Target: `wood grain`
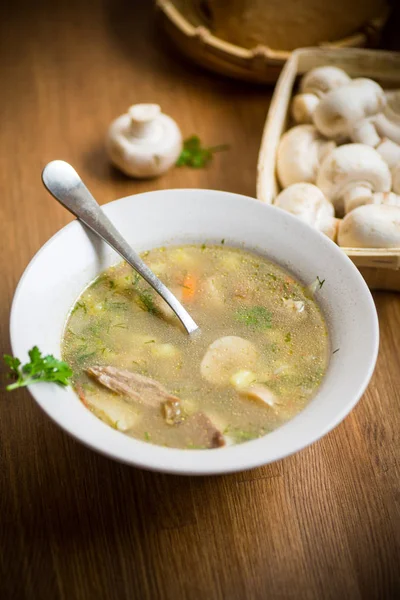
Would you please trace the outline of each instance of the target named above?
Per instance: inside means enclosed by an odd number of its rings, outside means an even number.
[[[281,462],[242,474],[211,478],[180,478],[136,470],[96,455],[67,436],[43,415],[25,390],[0,396],[0,597],[5,600],[179,599],[344,599],[394,598],[399,592],[399,499],[400,303],[398,294],[375,294],[381,325],[381,349],[375,376],[358,406],[336,430],[308,449]],[[27,263],[40,246],[70,218],[41,187],[40,172],[47,161],[60,157],[73,163],[101,202],[145,190],[176,187],[208,187],[255,195],[257,153],[271,91],[219,78],[186,63],[165,44],[154,24],[150,3],[120,0],[47,2],[1,4],[0,12],[0,119],[0,213],[1,275],[0,330],[1,352],[9,351],[8,315],[16,284]],[[197,132],[209,144],[230,143],[232,149],[219,155],[207,170],[176,169],[156,181],[132,182],[109,167],[103,148],[104,133],[111,119],[135,101],[156,101],[180,122],[185,135]]]

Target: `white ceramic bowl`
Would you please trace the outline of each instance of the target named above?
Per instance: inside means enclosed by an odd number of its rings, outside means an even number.
[[[169,190],[136,195],[113,202],[102,208],[136,250],[140,251],[163,245],[189,243],[219,243],[224,238],[227,245],[240,245],[263,254],[288,269],[303,282],[310,283],[318,276],[326,280],[317,297],[328,324],[331,348],[340,350],[332,355],[326,376],[316,396],[298,416],[265,437],[239,445],[213,450],[183,450],[160,447],[131,438],[107,426],[86,409],[72,390],[43,383],[30,386],[29,390],[42,409],[67,432],[91,448],[117,460],[148,469],[183,474],[216,474],[248,469],[283,458],[307,446],[327,433],[345,417],[361,397],[372,375],[378,351],[378,322],[375,308],[369,289],[353,264],[335,244],[288,213],[245,197],[226,192],[202,190]],[[75,220],[52,237],[36,255],[27,268],[16,290],[11,313],[11,338],[13,353],[24,361],[31,346],[36,345],[44,352],[60,356],[60,344],[66,316],[71,306],[84,287],[104,269],[121,259],[109,248]]]

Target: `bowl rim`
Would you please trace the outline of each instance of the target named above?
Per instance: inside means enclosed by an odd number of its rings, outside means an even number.
[[[364,297],[368,307],[373,337],[373,349],[365,366],[363,379],[358,386],[358,390],[346,404],[326,426],[319,431],[306,436],[299,442],[293,443],[290,451],[277,451],[266,459],[258,449],[262,450],[262,441],[283,431],[298,415],[266,436],[222,449],[193,450],[166,448],[145,442],[114,430],[90,413],[97,425],[110,430],[118,436],[123,436],[132,442],[132,446],[137,445],[138,452],[133,452],[131,456],[122,456],[112,448],[87,440],[84,435],[78,434],[64,423],[53,416],[42,397],[43,386],[57,388],[56,384],[38,383],[27,387],[28,391],[42,410],[64,431],[88,447],[103,455],[123,463],[153,471],[185,475],[210,475],[236,472],[250,469],[283,459],[307,447],[320,439],[333,429],[350,413],[365,391],[374,371],[379,349],[379,324],[375,305],[371,294],[362,276],[351,261],[336,244],[292,215],[274,206],[263,204],[258,200],[236,193],[218,190],[193,188],[181,188],[177,189],[159,190],[130,195],[102,205],[106,212],[113,206],[133,200],[140,201],[144,196],[148,197],[166,194],[181,195],[195,192],[201,195],[216,194],[222,196],[236,197],[238,201],[259,207],[262,206],[268,211],[284,213],[285,219],[301,229],[318,243],[330,244],[338,254],[338,260],[344,261],[365,292]],[[10,321],[10,335],[12,351],[16,355],[18,322],[16,317],[19,300],[23,290],[24,283],[32,267],[58,238],[82,226],[76,218],[55,233],[34,255],[23,272],[15,291],[11,306]],[[210,463],[208,459],[220,452],[229,453],[230,461],[219,461],[203,466],[188,466],[187,461],[180,465],[179,457],[193,455],[206,457],[205,463]],[[161,457],[160,450],[167,460],[154,460],[153,456]],[[75,391],[68,389],[76,396]],[[150,448],[158,450],[150,452]]]

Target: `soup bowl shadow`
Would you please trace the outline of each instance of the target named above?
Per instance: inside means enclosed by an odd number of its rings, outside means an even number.
[[[266,436],[239,445],[209,450],[184,450],[161,447],[129,437],[104,424],[85,408],[71,388],[63,389],[53,384],[39,383],[29,387],[30,393],[45,413],[68,433],[92,449],[122,462],[155,471],[192,475],[218,474],[245,470],[281,459],[298,451],[319,439],[340,423],[360,399],[373,373],[378,352],[379,334],[377,315],[371,294],[359,272],[345,254],[329,239],[282,210],[236,194],[211,190],[183,189],[151,192],[127,197],[102,206],[105,212],[135,249],[140,252],[154,247],[187,243],[220,243],[223,238],[226,245],[243,248],[260,254],[282,266],[305,284],[311,283],[318,276],[326,281],[316,297],[326,320],[330,340],[331,356],[325,377],[315,396],[305,409],[293,419]],[[23,274],[13,300],[10,327],[13,354],[24,360],[29,349],[36,345],[44,352],[59,356],[64,325],[69,309],[86,285],[103,270],[121,259],[116,253],[92,234],[79,221],[74,221],[53,236],[34,257]]]

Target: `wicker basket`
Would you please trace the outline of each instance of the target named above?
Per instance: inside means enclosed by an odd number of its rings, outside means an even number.
[[[290,55],[290,51],[273,49],[263,44],[250,48],[231,43],[212,34],[212,26],[200,0],[157,0],[161,23],[167,33],[182,54],[203,66],[222,74],[247,81],[271,83],[276,81],[284,64]],[[388,15],[386,8],[380,16],[365,23],[358,31],[343,39],[330,42],[320,42],[321,46],[329,48],[375,46]]]
[[[297,77],[316,67],[326,65],[334,65],[342,68],[352,77],[368,77],[374,79],[386,89],[400,88],[400,53],[357,49],[317,49],[309,48],[294,51],[283,69],[275,88],[264,129],[258,161],[257,196],[263,202],[272,203],[279,190],[279,186],[276,176],[276,160],[278,144],[289,123],[289,107]],[[342,248],[360,270],[371,289],[384,289],[400,291],[400,248],[390,249],[362,249]]]

